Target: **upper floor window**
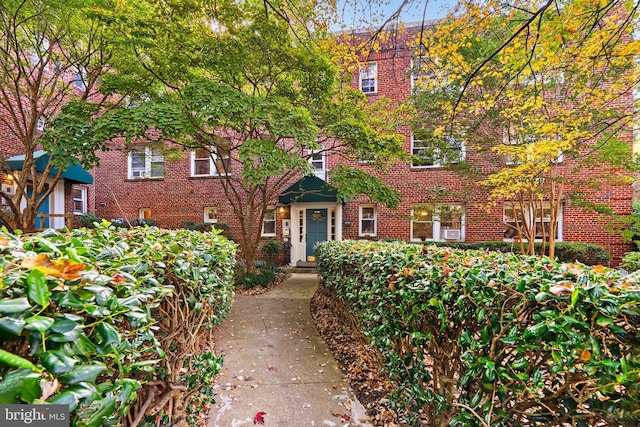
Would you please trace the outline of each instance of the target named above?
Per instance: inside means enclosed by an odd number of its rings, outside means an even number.
[[[213,176],[226,175],[230,173],[230,159],[231,141],[223,138],[217,146],[196,148],[192,155],[192,176]]]
[[[32,45],[30,52],[30,59],[31,65],[35,66],[44,61],[49,54],[50,44],[48,37],[40,37],[38,41],[35,42],[36,46]]]
[[[261,235],[264,236],[276,236],[276,217],[275,208],[271,207],[266,210],[264,214]]]
[[[86,90],[86,84],[87,72],[84,67],[80,67],[74,69],[72,73],[72,78],[71,82],[73,86],[77,89],[82,90]]]
[[[319,149],[321,150],[316,150],[312,152],[309,158],[309,162],[312,166],[313,172],[317,177],[323,180],[326,180],[326,157],[324,152],[324,148]]]
[[[458,204],[440,204],[438,205],[426,205],[416,206],[412,208],[411,217],[411,241],[464,241],[464,205]]]
[[[160,150],[156,148],[145,147],[144,149],[133,150],[129,152],[129,179],[142,178],[160,178],[164,177],[164,158]]]
[[[463,142],[451,136],[447,136],[442,140],[438,141],[428,136],[428,132],[422,131],[412,133],[411,150],[413,156],[412,161],[412,166],[425,168],[432,167],[440,167],[447,164],[454,164],[464,160],[465,156],[465,148]]]
[[[360,206],[359,213],[359,222],[360,226],[359,235],[362,236],[377,236],[377,218],[375,206]]]
[[[377,68],[377,64],[374,63],[360,69],[359,74],[359,86],[363,93],[372,94],[377,93],[377,76],[378,72]]]
[[[80,215],[87,213],[87,188],[80,186],[72,186],[73,196],[73,213]]]
[[[429,65],[427,56],[416,56],[412,59],[411,70],[411,86],[412,92],[420,91],[425,90],[428,81],[434,77],[434,73]]]

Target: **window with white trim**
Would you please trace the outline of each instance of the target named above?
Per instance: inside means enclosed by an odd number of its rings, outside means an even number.
[[[42,37],[36,42],[37,48],[34,46],[31,47],[30,52],[30,62],[34,67],[47,57],[50,47],[50,43],[47,37]]]
[[[36,130],[40,131],[40,132],[44,131],[46,124],[46,119],[44,116],[40,116],[37,121],[36,126]]]
[[[535,226],[535,239],[542,241],[544,231],[545,240],[548,240],[551,227],[551,205],[547,202],[542,203],[542,212],[539,206],[535,208],[529,206],[525,206],[523,211],[522,207],[518,204],[508,202],[504,204],[504,240],[510,241],[516,239],[521,232],[523,240],[527,240],[525,228]],[[562,235],[563,213],[562,206],[559,206],[558,211],[554,236],[554,240],[558,241],[562,241]]]
[[[215,207],[204,207],[204,222],[207,223],[217,223],[217,208]]]
[[[201,147],[192,152],[192,176],[217,176],[230,174],[230,157],[231,141],[227,139],[223,139],[218,147]]]
[[[421,205],[413,207],[411,213],[411,241],[464,241],[465,227],[464,222],[465,214],[464,205],[460,204],[439,204],[435,205]]]
[[[466,152],[464,144],[462,141],[450,136],[446,136],[443,141],[437,142],[428,137],[428,132],[422,131],[412,133],[411,138],[412,167],[417,168],[426,168],[441,167],[445,164],[453,164],[461,162],[465,159]]]
[[[360,206],[359,211],[359,236],[377,236],[377,214],[375,206]]]
[[[140,208],[139,211],[139,218],[140,220],[144,220],[152,218],[152,213],[151,209],[147,208]]]
[[[412,93],[417,92],[424,91],[427,85],[428,81],[434,78],[434,72],[429,65],[427,56],[415,56],[412,58],[411,69],[411,87]]]
[[[262,230],[261,235],[264,236],[276,236],[276,215],[275,208],[271,207],[266,210],[264,214],[262,226]]]
[[[79,67],[74,69],[72,73],[72,78],[71,82],[73,86],[77,89],[82,90],[86,90],[87,69],[83,67]]]
[[[360,68],[359,73],[359,86],[362,92],[366,94],[373,94],[377,93],[377,64],[373,63],[365,67]]]
[[[72,186],[73,198],[73,213],[78,215],[87,214],[87,188],[80,186]]]
[[[144,178],[160,178],[164,177],[164,157],[159,149],[148,147],[142,149],[131,150],[128,157],[129,169],[129,179]]]
[[[316,150],[312,152],[309,158],[309,163],[311,164],[314,174],[319,178],[326,181],[326,158],[324,148],[319,149],[321,150]]]

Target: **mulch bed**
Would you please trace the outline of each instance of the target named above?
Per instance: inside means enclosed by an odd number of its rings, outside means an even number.
[[[311,314],[319,333],[326,343],[340,366],[356,396],[366,409],[369,418],[361,421],[369,422],[374,425],[391,427],[400,426],[397,415],[390,407],[390,403],[386,396],[393,391],[394,387],[385,374],[381,372],[378,354],[367,344],[367,340],[358,327],[356,322],[348,312],[347,308],[332,296],[331,292],[320,286],[311,300]]]

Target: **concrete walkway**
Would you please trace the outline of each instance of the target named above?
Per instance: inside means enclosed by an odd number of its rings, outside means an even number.
[[[313,426],[366,426],[359,420],[366,417],[364,409],[352,393],[335,360],[318,334],[310,314],[309,301],[317,286],[317,275],[295,273],[287,280],[266,294],[256,296],[236,295],[230,317],[214,332],[218,354],[225,353],[223,371],[216,385],[216,403],[210,410],[208,427],[230,427],[254,425],[256,414],[264,412],[264,426],[300,427]]]

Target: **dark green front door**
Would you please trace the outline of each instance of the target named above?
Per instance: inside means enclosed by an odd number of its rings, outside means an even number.
[[[307,223],[306,228],[306,254],[307,258],[314,255],[313,249],[316,242],[327,241],[327,217],[328,209],[306,209],[306,219]]]

